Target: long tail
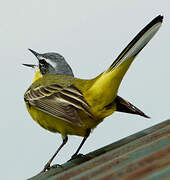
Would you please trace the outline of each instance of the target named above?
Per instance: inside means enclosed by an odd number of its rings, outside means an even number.
[[[125,61],[132,58],[134,59],[139,53],[147,44],[149,42],[159,29],[163,21],[163,16],[160,15],[155,18],[146,26],[138,33],[135,37],[127,46],[120,54],[117,58],[112,64],[106,71],[107,72],[113,71],[115,69],[119,66]]]
[[[155,18],[136,35],[136,36],[127,46],[120,54],[108,69],[97,78],[95,82],[92,86],[89,91],[89,93],[95,93],[95,98],[96,96],[101,99],[101,103],[105,103],[106,104],[115,99],[116,98],[118,89],[121,82],[130,65],[138,54],[146,45],[149,42],[159,29],[161,25],[163,20],[163,16],[160,15]]]

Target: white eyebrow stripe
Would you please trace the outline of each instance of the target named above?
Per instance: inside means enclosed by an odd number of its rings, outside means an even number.
[[[50,60],[45,58],[45,61],[49,64],[55,69],[57,67],[57,63],[53,62],[54,61],[50,61]]]

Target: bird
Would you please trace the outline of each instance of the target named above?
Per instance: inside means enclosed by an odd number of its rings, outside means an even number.
[[[163,21],[163,15],[158,15],[139,32],[120,54],[110,66],[96,77],[91,79],[82,79],[74,77],[73,71],[62,55],[55,53],[47,53],[41,54],[31,49],[29,49],[35,56],[38,60],[38,65],[32,64],[22,64],[35,69],[35,75],[32,83],[26,91],[24,95],[24,99],[27,109],[31,116],[40,126],[49,131],[56,133],[60,133],[62,138],[62,143],[54,154],[44,166],[43,171],[44,172],[50,169],[52,161],[66,143],[67,143],[69,135],[75,135],[83,137],[83,138],[78,148],[71,158],[72,159],[76,158],[81,148],[94,128],[99,124],[107,117],[114,113],[115,111],[139,115],[148,118],[150,117],[128,101],[118,95],[118,89],[125,74],[136,57],[140,52],[158,31]]]

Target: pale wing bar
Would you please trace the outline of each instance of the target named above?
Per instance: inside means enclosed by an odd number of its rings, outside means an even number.
[[[87,114],[92,118],[94,117],[90,111],[90,107],[88,103],[85,100],[83,96],[79,90],[77,90],[74,86],[66,87],[68,88],[63,88],[60,86],[55,84],[51,84],[51,85],[43,87],[41,87],[33,89],[30,88],[25,94],[25,100],[33,106],[38,109],[51,115],[66,121],[80,126],[82,123],[77,114],[76,110],[79,109],[83,111]]]
[[[53,94],[52,96],[48,97],[49,98],[45,97],[38,100],[34,100],[29,102],[31,105],[40,110],[57,118],[79,126],[82,126],[83,124],[78,115],[75,108],[72,106],[65,103],[62,103],[58,101],[59,99],[56,100],[56,98]]]

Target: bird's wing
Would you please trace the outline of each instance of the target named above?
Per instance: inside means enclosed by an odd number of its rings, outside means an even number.
[[[149,116],[148,116],[139,109],[133,105],[129,102],[123,99],[122,97],[118,96],[117,96],[115,100],[116,104],[116,111],[128,113],[135,114],[142,116],[146,118],[149,118]]]
[[[88,103],[85,100],[82,94],[76,87],[72,85],[67,87],[63,87],[57,84],[52,84],[45,86],[31,87],[27,90],[24,96],[25,101],[36,108],[42,111],[55,117],[74,124],[80,126],[84,125],[78,115],[77,111],[78,109],[83,111],[91,117],[92,117],[92,115],[90,111],[90,107]]]

